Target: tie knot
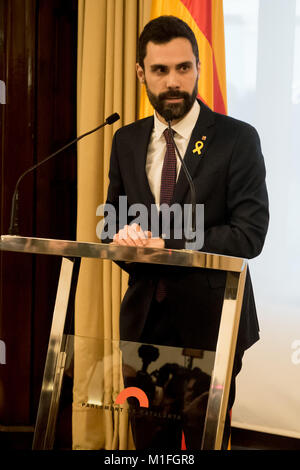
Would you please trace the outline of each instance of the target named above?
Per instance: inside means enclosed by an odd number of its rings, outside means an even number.
[[[171,132],[174,138],[175,132],[173,129],[166,128],[163,133],[166,141],[168,143],[172,143],[172,139],[170,135],[170,131]]]

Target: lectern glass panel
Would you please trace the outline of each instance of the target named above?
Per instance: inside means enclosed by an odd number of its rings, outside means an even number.
[[[55,442],[54,447],[67,447],[62,438],[63,434],[61,426],[65,426],[66,411],[71,405],[66,399],[69,390],[73,388],[72,408],[73,428],[73,449],[103,449],[110,450],[145,449],[186,449],[200,450],[205,419],[207,404],[215,353],[210,351],[197,350],[121,341],[102,340],[75,336],[69,338],[67,355],[61,400],[58,416]]]

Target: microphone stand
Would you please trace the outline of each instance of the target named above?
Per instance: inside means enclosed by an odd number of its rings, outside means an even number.
[[[47,157],[36,164],[32,166],[28,169],[21,175],[17,181],[13,195],[12,200],[11,210],[10,225],[8,231],[9,235],[16,235],[18,232],[18,214],[19,192],[19,185],[23,178],[29,173],[45,163],[52,158],[83,138],[93,133],[108,124],[112,124],[120,118],[119,113],[114,113],[106,119],[106,121],[92,130],[85,133],[74,139],[70,142]]]
[[[172,130],[171,125],[171,121],[169,118],[167,121],[169,134],[172,140],[175,149],[181,162],[184,171],[190,187],[191,199],[191,225],[192,233],[196,234],[196,193],[194,184],[192,178],[182,157],[181,156],[175,141]]]

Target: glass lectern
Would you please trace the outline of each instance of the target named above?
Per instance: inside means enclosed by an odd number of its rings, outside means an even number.
[[[157,441],[166,446],[169,438],[184,444],[187,449],[217,450],[221,448],[234,357],[247,267],[247,263],[244,259],[195,251],[128,247],[93,243],[3,235],[0,244],[0,250],[36,254],[59,255],[62,259],[55,304],[33,441],[33,449],[53,449],[62,387],[64,377],[71,377],[76,369],[76,354],[85,354],[84,382],[85,390],[75,406],[85,408],[93,408],[105,413],[127,416],[128,425],[132,430],[136,448],[147,448]],[[175,348],[118,341],[113,341],[109,338],[97,339],[74,336],[70,331],[73,313],[72,307],[75,294],[81,258],[89,258],[168,265],[227,271],[226,283],[216,351],[212,352],[183,348]],[[115,368],[121,370],[119,383],[111,383]],[[92,355],[88,351],[98,351]]]

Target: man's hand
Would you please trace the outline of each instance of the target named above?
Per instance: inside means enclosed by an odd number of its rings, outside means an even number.
[[[152,237],[152,233],[149,231],[142,231],[140,226],[137,224],[133,224],[131,225],[127,225],[116,234],[114,235],[112,243],[122,246],[150,247],[153,248],[164,248],[165,243],[163,239],[156,237]]]

